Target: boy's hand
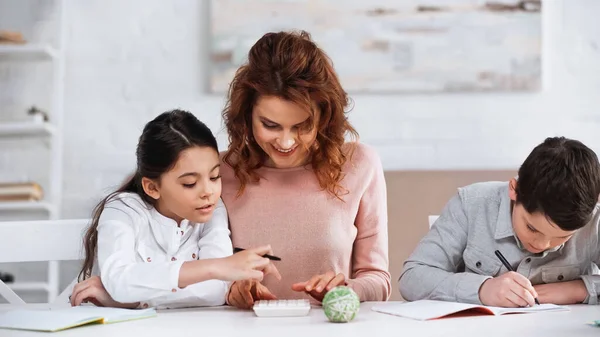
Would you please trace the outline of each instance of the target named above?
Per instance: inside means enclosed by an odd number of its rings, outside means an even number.
[[[482,303],[487,306],[508,307],[522,307],[535,305],[535,299],[538,294],[527,278],[520,274],[515,272],[508,272],[498,277],[486,280],[482,285],[479,291],[479,297]]]
[[[585,300],[588,295],[588,292],[583,281],[581,280],[574,280],[572,281],[548,284],[542,284],[534,286],[537,293],[539,295],[538,300],[542,303],[550,303],[560,305],[580,304]]]

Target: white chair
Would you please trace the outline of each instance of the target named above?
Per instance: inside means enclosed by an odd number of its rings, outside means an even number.
[[[91,219],[74,219],[72,220],[50,220],[28,221],[16,221],[0,222],[0,263],[61,261],[80,260],[84,259],[84,251],[82,239]],[[59,290],[58,275],[48,275],[48,285],[49,299],[55,297],[54,303],[67,302],[73,285],[77,282],[76,277],[71,283],[60,295],[56,296]],[[16,294],[10,287],[0,280],[0,293],[10,304],[25,304],[25,301]]]
[[[430,215],[428,216],[429,226],[430,230],[433,224],[438,218],[440,216],[436,215]]]

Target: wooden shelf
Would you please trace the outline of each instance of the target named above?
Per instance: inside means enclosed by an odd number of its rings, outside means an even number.
[[[54,126],[48,123],[22,122],[6,122],[4,123],[0,122],[0,138],[8,138],[31,137],[45,137],[50,136],[56,132]]]
[[[0,212],[14,212],[35,211],[52,212],[54,207],[50,203],[42,201],[8,201],[4,202],[0,201]]]
[[[13,283],[7,283],[7,286],[10,288],[14,291],[27,291],[36,290],[49,291],[50,288],[48,283],[42,282],[15,282]]]
[[[44,194],[49,197],[40,201],[0,201],[0,221],[56,219],[60,218],[60,200],[63,188],[63,170],[61,162],[63,161],[62,116],[64,116],[65,82],[65,48],[69,32],[66,0],[51,1],[44,9],[44,15],[35,15],[33,24],[44,23],[50,18],[53,22],[52,41],[48,40],[28,41],[22,44],[0,43],[0,66],[15,67],[16,71],[31,70],[48,79],[48,90],[38,93],[29,104],[33,104],[40,99],[47,101],[45,109],[52,118],[48,124],[37,116],[22,121],[10,120],[7,116],[8,112],[0,107],[0,146],[16,146],[18,151],[24,146],[32,145],[38,148],[43,142],[45,152],[43,160],[48,155],[48,160],[30,167],[22,168],[18,165],[14,168],[47,172],[48,183],[45,187]],[[52,304],[59,292],[59,267],[57,261],[49,261],[47,277],[21,282],[15,274],[16,282],[7,285],[15,291],[47,291],[47,302]],[[13,158],[0,153],[0,157],[6,157],[3,163],[8,168],[13,165],[8,161]],[[19,11],[12,13],[10,6],[3,6],[8,8],[6,15],[18,15]],[[8,78],[8,83],[12,82],[12,78]],[[28,175],[29,171],[20,174]]]
[[[51,46],[39,45],[31,45],[25,44],[21,45],[15,44],[0,44],[0,61],[22,62],[23,61],[49,61],[57,57],[57,53]]]

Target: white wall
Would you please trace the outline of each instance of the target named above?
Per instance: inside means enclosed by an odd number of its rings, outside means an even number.
[[[133,169],[135,144],[145,122],[164,110],[178,107],[194,112],[218,134],[220,146],[225,149],[227,142],[220,120],[223,96],[204,94],[206,86],[206,54],[208,39],[208,1],[183,0],[171,1],[149,0],[69,1],[69,17],[66,79],[64,183],[63,216],[68,217],[89,216],[90,209],[100,196],[116,186]],[[580,139],[600,153],[600,48],[600,23],[594,22],[600,11],[600,0],[545,0],[543,17],[543,62],[545,89],[540,93],[353,96],[356,105],[350,115],[364,142],[377,146],[386,169],[516,168],[532,148],[546,136],[563,135]],[[3,169],[11,171],[5,154],[0,160]],[[19,166],[30,166],[32,160],[23,158]],[[19,155],[10,156],[10,164],[19,163]]]
[[[119,184],[135,165],[134,151],[137,139],[145,122],[166,109],[181,108],[194,112],[214,130],[223,150],[227,144],[220,117],[223,96],[204,94],[206,86],[208,30],[208,1],[184,0],[66,0],[68,4],[68,42],[65,85],[64,172],[63,217],[89,217],[91,209],[101,196]],[[516,168],[532,148],[546,136],[563,135],[580,139],[600,153],[600,26],[600,0],[545,0],[543,18],[543,63],[545,88],[541,93],[521,94],[478,94],[354,96],[355,106],[350,118],[360,132],[362,141],[377,147],[387,170],[412,169],[485,168],[492,169]],[[0,64],[0,120],[19,119],[30,104],[48,107],[46,66],[8,66]],[[14,27],[21,29],[33,40],[54,41],[52,16],[48,0],[0,0],[0,29]],[[0,180],[26,179],[45,180],[46,176],[44,145],[36,142],[0,143]],[[16,270],[18,279],[39,279],[44,276],[44,265],[30,264]],[[74,276],[79,263],[63,264],[63,286]],[[23,294],[31,301],[43,300],[43,293]],[[16,271],[12,266],[2,266],[3,271]],[[33,28],[27,23],[40,20]]]

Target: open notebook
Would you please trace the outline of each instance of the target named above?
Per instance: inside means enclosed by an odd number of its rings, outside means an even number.
[[[569,311],[569,308],[552,304],[548,304],[536,305],[532,307],[520,308],[505,308],[443,301],[427,300],[422,300],[411,302],[389,302],[376,305],[371,309],[378,312],[419,320],[428,320],[435,319],[457,314],[474,315],[480,314],[487,315],[498,315],[522,313],[530,313],[556,311]]]
[[[138,309],[126,309],[110,308],[90,306],[78,306],[64,309],[52,310],[31,310],[19,309],[0,314],[0,328],[10,329],[29,330],[51,332],[63,330],[92,323],[101,324],[113,323],[132,320],[152,317],[156,316],[156,312],[153,308],[137,310]]]

